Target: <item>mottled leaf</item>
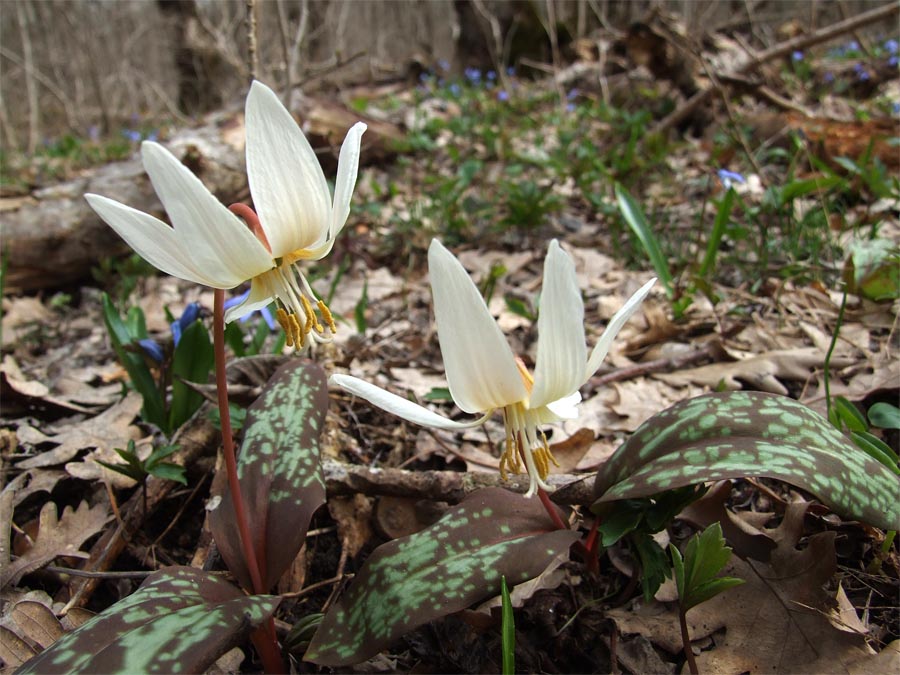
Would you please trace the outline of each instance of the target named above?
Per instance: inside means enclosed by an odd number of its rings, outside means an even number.
[[[244,427],[244,436],[238,463],[238,473],[249,522],[265,588],[271,589],[302,547],[312,514],[324,502],[325,488],[321,468],[318,442],[328,404],[325,374],[319,366],[306,360],[292,359],[274,373],[260,397],[250,407]],[[210,528],[223,557],[244,588],[253,588],[244,560],[228,485],[221,481],[221,500],[217,508],[210,512]]]
[[[326,615],[307,652],[305,659],[322,665],[341,666],[357,663],[373,656],[404,634],[429,621],[463,609],[474,603],[499,593],[501,575],[514,585],[539,575],[549,562],[578,538],[577,532],[556,529],[538,499],[529,499],[499,488],[490,488],[473,493],[457,506],[451,509],[435,524],[413,535],[392,541],[380,547],[370,556],[350,587]]]
[[[137,591],[63,637],[24,665],[17,673],[23,675],[30,673],[160,673],[203,672],[220,656],[246,637],[251,628],[258,625],[274,612],[281,599],[267,596],[245,596],[236,587],[203,571],[186,567],[172,567],[151,574]]]
[[[887,529],[900,529],[900,479],[885,466],[859,449],[818,414],[801,404],[786,397],[764,393],[739,391],[707,395],[681,402],[656,415],[642,425],[599,470],[595,484],[595,512],[602,509],[601,503],[626,498],[646,496],[694,483],[746,476],[763,476],[779,479],[800,487],[819,497],[838,513]]]

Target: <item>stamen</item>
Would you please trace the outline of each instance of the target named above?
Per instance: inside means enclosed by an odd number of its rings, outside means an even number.
[[[329,329],[333,334],[337,332],[337,327],[332,314],[323,300],[319,300],[317,304],[319,310],[326,324],[328,325]]]
[[[306,318],[306,322],[303,330],[307,333],[314,329],[320,335],[324,333],[324,329],[319,322],[315,315],[314,310],[310,302],[305,296],[301,295],[300,298]]]
[[[294,341],[293,338],[292,327],[287,313],[284,309],[280,307],[276,309],[276,319],[284,331],[286,336],[286,346],[293,346]]]

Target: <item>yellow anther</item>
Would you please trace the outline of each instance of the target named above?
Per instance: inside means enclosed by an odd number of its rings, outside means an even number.
[[[328,326],[332,334],[337,333],[337,327],[332,314],[323,300],[319,300],[317,304],[319,310],[325,322]]]
[[[294,333],[294,341],[298,349],[302,349],[305,341],[305,333],[302,331],[296,314],[291,314],[289,318],[290,320],[291,328]]]
[[[316,330],[317,333],[322,334],[324,333],[324,329],[319,322],[315,315],[314,310],[310,302],[304,295],[300,297],[306,317],[306,321],[303,332],[308,333],[312,330]]]
[[[292,326],[287,313],[284,309],[280,307],[276,309],[276,318],[279,324],[285,332],[287,346],[294,346]],[[290,316],[294,318],[293,315]]]

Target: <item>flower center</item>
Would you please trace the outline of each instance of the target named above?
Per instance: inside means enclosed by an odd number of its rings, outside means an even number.
[[[299,349],[304,346],[308,334],[318,341],[328,341],[337,330],[333,316],[325,303],[316,297],[305,277],[294,263],[312,257],[311,253],[304,248],[287,254],[280,260],[276,260],[276,267],[256,277],[255,281],[263,285],[269,295],[274,296],[280,305],[276,311],[276,319],[286,333],[286,346],[295,346]],[[230,210],[244,220],[249,228],[271,254],[271,247],[257,215],[254,210],[245,204],[238,203],[228,206]],[[325,336],[325,325],[330,332],[330,336]]]
[[[299,349],[303,348],[308,335],[320,342],[328,341],[337,330],[333,316],[324,301],[317,299],[306,279],[295,265],[283,262],[278,266],[257,278],[270,289],[280,305],[276,311],[276,319],[285,331],[287,346],[295,346]],[[326,326],[330,334],[326,335],[325,330]]]
[[[539,428],[541,420],[541,410],[532,410],[527,408],[524,402],[517,402],[503,408],[506,436],[505,449],[500,460],[499,468],[502,479],[507,480],[507,472],[520,473],[524,462],[527,472],[531,477],[531,486],[526,496],[532,496],[538,487],[550,489],[544,481],[549,473],[551,461],[556,467],[560,466],[551,453],[546,436]],[[530,395],[534,381],[523,361],[517,357],[516,362],[525,387]]]

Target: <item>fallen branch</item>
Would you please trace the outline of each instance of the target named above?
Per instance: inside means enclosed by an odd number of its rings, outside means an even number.
[[[748,74],[763,64],[796,51],[824,42],[867,25],[887,20],[900,12],[900,3],[893,2],[886,5],[823,28],[808,35],[804,35],[788,40],[756,54],[752,54],[750,59],[733,72],[721,76],[722,80]],[[715,85],[711,84],[698,92],[657,124],[652,130],[651,134],[660,134],[679,124],[695,110],[709,100],[716,90]]]

